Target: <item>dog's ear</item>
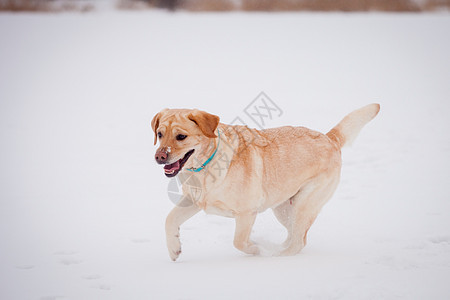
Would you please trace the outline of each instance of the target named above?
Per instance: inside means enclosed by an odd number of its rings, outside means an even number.
[[[219,123],[220,118],[218,116],[207,113],[202,111],[197,110],[193,110],[188,116],[188,119],[192,121],[197,124],[204,135],[210,138],[214,138],[217,137],[215,133],[215,129],[216,130]]]
[[[159,123],[162,113],[169,109],[165,109],[155,115],[152,120],[151,122],[151,126],[154,133],[154,145],[156,145],[157,141],[157,130],[159,126]]]

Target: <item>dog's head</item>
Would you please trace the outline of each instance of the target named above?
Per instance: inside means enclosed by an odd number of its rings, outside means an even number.
[[[199,110],[181,109],[165,109],[155,115],[151,123],[155,135],[154,144],[159,140],[159,147],[156,152],[155,157],[157,164],[164,164],[164,172],[167,177],[173,177],[177,175],[184,166],[189,167],[199,167],[201,163],[202,154],[209,146],[212,138],[217,138],[216,131],[219,121],[219,117]]]

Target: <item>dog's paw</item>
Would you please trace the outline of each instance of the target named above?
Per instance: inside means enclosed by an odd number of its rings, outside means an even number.
[[[181,253],[181,244],[179,238],[175,237],[171,239],[169,239],[167,245],[168,249],[170,258],[175,262]]]
[[[261,251],[260,247],[258,245],[254,244],[250,245],[247,249],[246,253],[254,255],[260,255]]]
[[[259,255],[260,254],[260,250],[259,246],[251,242],[241,243],[243,242],[236,242],[235,240],[234,244],[235,248],[247,254],[255,255]]]
[[[255,244],[249,244],[245,247],[241,247],[243,248],[239,249],[240,250],[248,254],[253,255],[260,255],[260,253],[261,251],[259,246]]]
[[[169,254],[172,260],[172,261],[176,261],[179,256],[181,253],[181,248],[175,251],[170,251],[169,249]]]
[[[290,245],[289,247],[279,252],[280,253],[276,256],[292,256],[297,254],[305,247],[302,245]]]

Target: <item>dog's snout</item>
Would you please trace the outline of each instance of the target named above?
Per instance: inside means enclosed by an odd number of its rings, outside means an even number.
[[[155,156],[155,160],[156,160],[158,164],[165,164],[168,158],[168,153],[164,151],[159,150],[159,151],[156,152]]]

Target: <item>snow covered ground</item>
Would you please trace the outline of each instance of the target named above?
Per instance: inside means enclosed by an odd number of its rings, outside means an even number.
[[[152,12],[108,12],[86,14],[0,14],[0,299],[228,299],[232,297],[254,299],[448,299],[450,295],[450,158],[450,39],[450,18],[448,14],[199,14]],[[164,107],[199,108],[220,115],[223,122],[230,122],[237,117],[255,127],[243,111],[262,90],[282,109],[283,114],[269,122],[268,126],[301,125],[326,132],[350,111],[372,102],[380,102],[382,107],[379,116],[364,128],[352,148],[345,149],[341,184],[333,198],[325,207],[310,231],[308,247],[295,257],[250,257],[233,248],[234,220],[200,213],[181,228],[183,252],[178,263],[170,261],[165,247],[164,220],[172,205],[167,196],[168,180],[154,160],[153,134],[149,125],[154,114]],[[252,238],[269,248],[283,240],[286,234],[269,211],[259,216]]]

